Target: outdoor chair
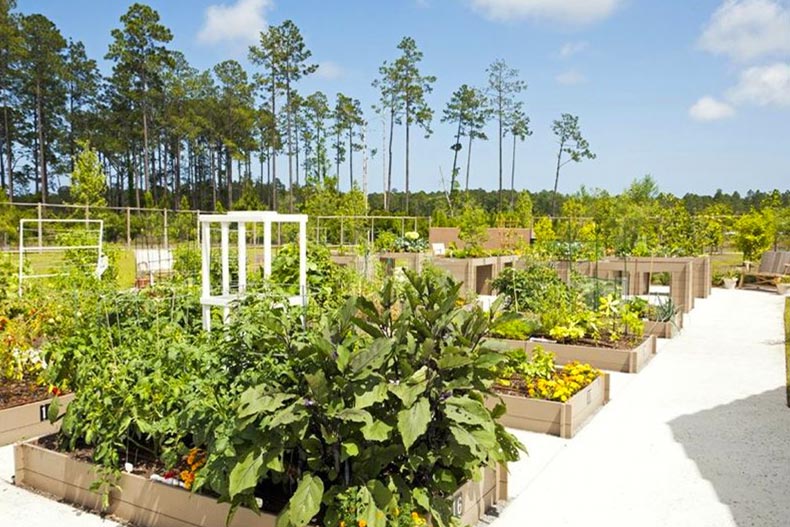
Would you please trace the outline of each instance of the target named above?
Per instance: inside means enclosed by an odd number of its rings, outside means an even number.
[[[744,287],[747,277],[751,277],[755,280],[749,284],[756,287],[765,286],[775,287],[779,283],[783,276],[790,274],[790,251],[767,251],[762,255],[759,266],[756,270],[751,270],[751,263],[748,261],[742,271],[739,283],[739,287]]]

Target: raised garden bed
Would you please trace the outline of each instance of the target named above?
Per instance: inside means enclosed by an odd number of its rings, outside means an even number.
[[[629,349],[620,349],[582,345],[561,344],[548,341],[533,341],[494,339],[516,348],[522,347],[529,355],[536,346],[540,346],[545,350],[555,354],[556,363],[561,365],[573,361],[587,363],[598,369],[628,373],[637,373],[646,365],[656,352],[656,339],[655,335],[650,335],[638,345]]]
[[[565,438],[572,438],[592,416],[596,412],[609,401],[610,379],[609,374],[604,372],[590,384],[578,392],[566,402],[549,401],[521,396],[505,394],[499,394],[507,408],[506,414],[500,418],[499,422],[505,426],[517,429],[553,435]],[[497,399],[491,399],[488,404],[493,404]]]
[[[60,427],[60,420],[52,425],[47,418],[47,411],[52,400],[51,396],[50,398],[38,401],[0,410],[0,446],[7,445],[18,441],[49,434],[57,431]],[[65,408],[74,397],[73,393],[59,398],[61,408]]]
[[[180,488],[154,482],[137,475],[124,473],[119,480],[119,488],[110,492],[109,507],[104,511],[139,527],[211,527],[225,525],[229,505],[218,503],[214,498],[192,493]],[[31,442],[14,445],[15,481],[18,485],[44,492],[58,499],[97,511],[101,511],[101,497],[89,488],[96,479],[95,467],[87,462],[74,459],[64,454],[50,450]],[[462,524],[476,524],[488,508],[507,498],[507,470],[503,467],[495,469],[486,468],[480,482],[468,482],[459,489],[453,499],[454,513],[460,517]],[[249,509],[239,508],[229,527],[274,527],[276,518],[273,514],[263,513],[259,516]]]
[[[682,321],[683,317],[682,313],[677,313],[671,321],[665,322],[646,320],[644,323],[644,330],[643,334],[647,336],[651,335],[660,338],[674,338],[679,333],[682,326]]]

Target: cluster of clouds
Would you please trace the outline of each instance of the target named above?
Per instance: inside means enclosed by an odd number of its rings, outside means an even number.
[[[208,6],[205,11],[203,24],[197,35],[198,42],[208,45],[215,45],[222,44],[234,46],[241,50],[246,50],[247,46],[258,43],[260,33],[268,27],[267,13],[274,8],[274,0],[236,0],[229,4],[213,4]],[[332,61],[324,61],[319,63],[319,67],[316,73],[320,78],[331,81],[341,79],[345,72],[341,66]]]
[[[786,0],[725,0],[716,10],[704,28],[698,43],[700,48],[713,54],[727,57],[739,70],[737,82],[718,97],[706,95],[698,100],[689,110],[689,116],[700,121],[714,121],[734,116],[738,106],[747,105],[783,107],[790,107],[790,26],[790,2]]]
[[[501,22],[511,22],[523,20],[532,20],[557,24],[568,27],[577,27],[596,23],[609,17],[625,2],[622,0],[469,0],[472,9],[489,20]],[[559,85],[570,86],[584,84],[588,79],[581,71],[572,68],[564,71],[555,76],[555,80]],[[564,44],[557,55],[561,59],[566,60],[587,50],[590,45],[585,41],[572,41]]]
[[[606,19],[624,0],[484,0],[470,0],[473,8],[487,18],[496,21],[510,21],[522,19],[539,19],[571,25],[583,25]]]

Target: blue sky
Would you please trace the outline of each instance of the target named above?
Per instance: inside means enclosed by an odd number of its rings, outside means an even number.
[[[677,194],[756,189],[788,189],[790,181],[790,0],[337,0],[153,0],[147,3],[159,11],[165,24],[174,32],[173,48],[183,51],[194,66],[203,69],[232,57],[246,64],[246,49],[261,28],[291,18],[301,29],[320,71],[298,87],[304,94],[320,89],[331,98],[339,91],[360,99],[369,120],[369,146],[381,150],[381,124],[370,108],[378,96],[370,84],[383,60],[397,57],[395,46],[404,35],[413,36],[424,53],[423,71],[438,78],[429,100],[435,111],[432,137],[412,136],[412,189],[441,189],[440,168],[447,179],[452,163],[453,128],[438,121],[451,92],[463,83],[484,86],[486,67],[497,57],[518,69],[529,86],[523,96],[534,134],[518,147],[516,185],[533,191],[552,188],[557,150],[550,123],[565,111],[579,116],[582,129],[598,159],[567,165],[561,174],[560,191],[573,192],[581,185],[619,192],[634,179],[650,172],[663,190]],[[131,2],[116,0],[18,0],[19,12],[40,12],[53,19],[65,36],[84,41],[91,56],[100,60],[106,52],[112,30]],[[497,188],[496,140],[491,140],[473,146],[471,187]],[[403,188],[403,130],[396,133],[393,185]],[[381,155],[369,161],[369,191],[382,190]],[[506,150],[506,175],[509,171],[509,141]]]

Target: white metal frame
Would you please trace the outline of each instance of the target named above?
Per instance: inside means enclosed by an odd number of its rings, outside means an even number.
[[[19,228],[19,243],[18,294],[21,298],[23,294],[23,283],[25,279],[46,278],[63,275],[63,273],[52,273],[24,275],[24,257],[25,251],[43,253],[50,252],[62,252],[68,250],[97,250],[96,273],[102,268],[103,250],[103,220],[87,219],[20,219]],[[98,224],[98,243],[94,245],[56,246],[48,246],[42,245],[42,225],[47,223],[52,224]],[[25,224],[37,224],[37,234],[38,244],[30,248],[25,246]]]
[[[211,328],[211,307],[219,307],[223,308],[223,321],[227,324],[231,305],[246,293],[247,283],[247,271],[246,267],[247,253],[246,233],[247,224],[263,223],[264,252],[263,259],[263,277],[267,279],[271,277],[272,251],[272,223],[299,223],[299,295],[288,298],[292,305],[306,305],[307,291],[307,214],[282,214],[272,211],[236,211],[225,214],[200,214],[198,219],[201,248],[201,300],[203,328],[209,332]],[[221,277],[222,282],[221,295],[211,295],[210,263],[211,259],[211,224],[220,224]],[[234,295],[230,290],[230,257],[229,244],[231,224],[236,224],[238,231],[238,292]]]

